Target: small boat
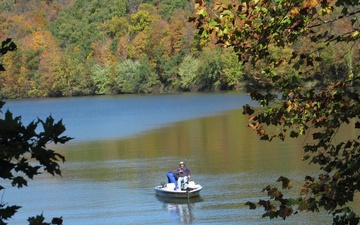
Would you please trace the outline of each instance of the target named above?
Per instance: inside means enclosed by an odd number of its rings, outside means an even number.
[[[189,181],[188,186],[187,184],[187,189],[175,190],[174,191],[175,185],[174,183],[170,183],[162,184],[158,186],[155,187],[155,191],[157,195],[170,198],[189,198],[199,196],[200,192],[201,191],[203,187],[201,185],[197,184],[196,185],[194,181]]]

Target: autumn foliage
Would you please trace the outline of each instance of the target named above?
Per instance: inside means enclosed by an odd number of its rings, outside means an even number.
[[[272,17],[280,21],[272,21],[265,11],[253,10],[252,1],[245,7],[238,3],[214,1],[214,10],[221,10],[227,14],[208,23],[221,39],[209,33],[198,33],[192,23],[188,22],[195,6],[198,8],[198,15],[202,15],[200,1],[163,0],[157,3],[150,1],[132,1],[114,0],[110,5],[105,1],[54,0],[14,1],[6,0],[0,3],[0,39],[12,38],[19,48],[16,52],[7,55],[1,59],[7,69],[0,77],[0,98],[7,98],[90,95],[97,94],[146,93],[193,91],[231,90],[245,87],[266,76],[260,72],[263,65],[272,65],[277,68],[277,73],[282,74],[294,71],[294,67],[279,56],[290,56],[292,48],[301,48],[309,51],[312,43],[304,39],[290,47],[284,45],[302,33],[300,21],[305,14],[312,15],[311,6],[312,2],[307,2],[308,8],[295,7],[289,3],[265,9],[278,13],[290,12],[282,21],[277,17]],[[340,60],[349,49],[330,44],[323,61],[318,61],[319,57],[308,52],[292,57],[302,57],[297,67],[310,63],[318,65],[309,77],[308,84],[315,84],[346,76],[351,71],[355,74],[358,70],[358,45],[354,47],[344,60]],[[130,76],[134,78],[131,82],[125,82],[121,68],[130,63],[141,67],[142,71],[139,75],[136,69]],[[351,24],[332,23],[331,28],[338,34],[345,32]],[[269,21],[254,29],[236,30],[242,26],[250,28],[259,19]],[[233,59],[240,56],[242,61],[262,62],[255,65],[244,65]],[[327,28],[319,28],[324,30],[323,34],[312,38],[337,39],[326,34]],[[236,7],[244,19],[232,18],[231,13]],[[260,61],[261,57],[269,54],[274,57],[269,61]],[[236,54],[222,47],[234,45]],[[188,67],[189,58],[199,62]],[[273,32],[292,28],[294,32]],[[269,38],[279,40],[268,45]],[[287,22],[292,19],[299,20],[297,24]],[[237,44],[239,39],[244,40],[241,45]],[[219,55],[217,59],[212,58],[213,54]],[[222,21],[222,26],[213,25]],[[250,51],[248,46],[257,46]],[[195,74],[195,78],[190,78],[190,74]]]
[[[246,203],[253,209],[259,205],[265,209],[264,217],[284,219],[299,212],[325,210],[332,214],[334,224],[358,224],[360,219],[348,203],[359,201],[360,145],[359,139],[360,99],[357,89],[360,76],[360,59],[359,1],[349,0],[310,0],[296,1],[238,0],[188,1],[175,0],[151,1],[131,1],[115,0],[109,5],[107,1],[55,0],[13,1],[5,0],[0,3],[0,39],[5,40],[1,49],[14,50],[14,45],[6,38],[11,37],[18,47],[18,51],[12,51],[5,55],[1,52],[1,62],[7,69],[0,74],[0,98],[11,98],[133,93],[150,93],[184,91],[226,90],[245,88],[253,100],[258,102],[262,108],[244,105],[244,114],[249,116],[249,127],[256,131],[261,140],[296,138],[305,134],[312,139],[303,145],[304,159],[321,167],[317,177],[305,175],[297,198],[285,197],[284,192],[271,184],[263,189],[269,199]],[[350,127],[357,137],[336,141],[337,131],[345,126]],[[282,176],[278,179],[283,189],[292,188],[291,179]],[[277,126],[275,132],[268,132],[270,126]]]
[[[17,52],[12,52],[3,57],[2,61],[8,70],[0,75],[0,98],[15,98],[88,95],[101,94],[178,92],[177,91],[228,89],[240,88],[243,78],[242,73],[229,71],[225,61],[227,52],[220,52],[224,60],[210,82],[206,79],[196,79],[189,82],[179,75],[180,70],[186,69],[186,65],[182,64],[187,57],[192,57],[204,64],[209,58],[203,59],[200,55],[204,46],[195,33],[195,29],[188,19],[193,10],[193,3],[189,1],[163,1],[155,4],[151,1],[131,1],[115,0],[110,4],[105,1],[54,0],[48,1],[39,0],[29,1],[5,1],[0,3],[1,38],[11,37],[18,47]],[[201,69],[199,65],[191,69],[197,74]],[[127,71],[125,76],[123,68],[129,66],[134,69]],[[222,49],[214,45],[212,48]],[[232,74],[228,79],[227,74]]]
[[[253,74],[252,83],[249,87],[249,96],[260,104],[261,108],[255,108],[248,104],[244,106],[244,114],[249,116],[249,127],[256,131],[261,140],[272,141],[275,137],[284,140],[288,138],[296,138],[303,135],[311,138],[304,143],[304,159],[319,166],[320,170],[317,178],[306,175],[298,197],[288,197],[275,186],[269,185],[263,189],[269,198],[256,203],[248,202],[250,209],[255,209],[259,205],[265,209],[264,217],[285,219],[290,216],[303,211],[318,212],[321,208],[332,214],[334,224],[359,224],[360,218],[351,207],[351,202],[359,202],[360,181],[359,176],[360,144],[359,140],[360,98],[356,86],[360,77],[359,68],[359,46],[360,34],[358,17],[360,13],[358,1],[320,1],[316,0],[298,1],[235,1],[217,0],[209,4],[202,0],[195,0],[195,12],[191,19],[203,39],[210,40],[221,46],[233,48],[241,62],[248,68],[258,68]],[[337,140],[337,132],[345,127],[355,133],[355,137],[351,136],[345,140]],[[292,185],[289,178],[281,176],[277,181],[282,183],[282,189],[291,189]],[[269,132],[272,125],[277,128]]]

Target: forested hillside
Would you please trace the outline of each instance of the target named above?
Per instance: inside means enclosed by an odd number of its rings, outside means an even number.
[[[132,93],[151,93],[189,91],[209,91],[241,88],[246,83],[261,76],[261,62],[259,68],[245,67],[238,63],[238,57],[233,51],[214,45],[199,37],[192,23],[188,22],[189,18],[194,11],[194,2],[185,0],[111,0],[107,1],[95,0],[84,1],[80,0],[3,0],[0,4],[0,40],[10,37],[18,45],[18,50],[7,54],[2,58],[6,71],[0,74],[0,98],[17,98]],[[349,73],[359,73],[359,46],[355,46],[351,49],[345,46],[340,49],[333,48],[325,53],[327,61],[318,62],[318,70],[311,72],[314,77],[307,80],[310,84],[317,84],[335,78],[347,77]],[[291,65],[284,63],[277,73],[289,73],[294,72]],[[291,54],[285,49],[279,49],[274,47],[271,54]],[[297,48],[311,47],[306,43],[298,43]],[[342,30],[341,25],[332,28]]]

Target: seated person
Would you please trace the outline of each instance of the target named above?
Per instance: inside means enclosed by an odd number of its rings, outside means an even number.
[[[181,184],[183,181],[184,185],[183,189],[187,189],[187,187],[188,181],[191,175],[191,171],[190,170],[184,163],[185,162],[180,162],[179,168],[176,169],[176,174],[178,174],[177,187],[181,189]]]

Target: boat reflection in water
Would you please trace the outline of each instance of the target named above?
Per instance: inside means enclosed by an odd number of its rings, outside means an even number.
[[[163,208],[170,213],[170,215],[174,217],[174,220],[181,223],[182,224],[191,224],[194,222],[195,218],[193,213],[193,209],[195,208],[196,203],[202,202],[203,198],[199,196],[188,199],[179,199],[169,198],[161,196],[156,196],[157,199],[163,203]]]

